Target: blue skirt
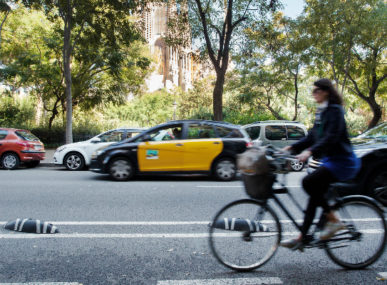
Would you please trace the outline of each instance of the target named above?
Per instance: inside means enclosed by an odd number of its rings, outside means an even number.
[[[324,157],[322,160],[322,165],[331,171],[334,176],[340,181],[343,181],[352,179],[356,176],[359,171],[361,167],[361,161],[353,152],[348,155],[340,155],[328,157]]]

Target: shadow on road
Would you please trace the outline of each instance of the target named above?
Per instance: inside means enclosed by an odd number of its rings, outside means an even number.
[[[162,175],[162,174],[157,175],[154,174],[150,175],[138,175],[133,178],[129,181],[122,181],[128,183],[132,181],[187,181],[207,181],[223,183],[227,183],[228,182],[223,182],[206,175],[190,174],[183,175],[181,174],[176,174],[174,175],[170,174],[166,174]],[[97,174],[96,175],[96,176],[92,178],[93,180],[106,181],[115,181],[111,179],[109,175]],[[232,181],[237,181],[241,179],[238,177]],[[119,183],[119,181],[116,182]]]

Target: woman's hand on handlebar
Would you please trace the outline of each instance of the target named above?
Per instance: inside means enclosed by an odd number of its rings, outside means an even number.
[[[292,149],[292,147],[291,146],[287,146],[281,149],[281,150],[286,153],[291,151]]]
[[[312,154],[313,153],[309,150],[304,150],[302,153],[296,156],[297,159],[302,162],[306,162]]]

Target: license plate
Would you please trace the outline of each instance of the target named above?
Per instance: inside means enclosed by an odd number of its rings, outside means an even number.
[[[41,150],[42,148],[42,146],[40,145],[35,145],[34,148],[36,150]]]

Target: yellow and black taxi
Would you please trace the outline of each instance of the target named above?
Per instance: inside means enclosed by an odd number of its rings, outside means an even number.
[[[134,137],[98,150],[92,157],[90,171],[109,174],[115,180],[123,181],[131,179],[136,174],[159,173],[203,173],[213,175],[218,179],[226,181],[234,179],[236,172],[236,155],[245,151],[247,147],[251,145],[251,141],[247,133],[237,125],[221,122],[201,120],[179,120],[166,123],[156,126]]]

